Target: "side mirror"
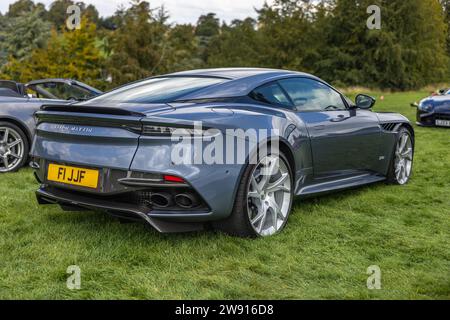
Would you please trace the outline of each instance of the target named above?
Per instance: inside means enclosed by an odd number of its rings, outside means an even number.
[[[370,109],[375,105],[376,101],[376,99],[370,96],[362,94],[358,94],[360,95],[357,95],[355,100],[356,106],[357,108],[364,109]]]

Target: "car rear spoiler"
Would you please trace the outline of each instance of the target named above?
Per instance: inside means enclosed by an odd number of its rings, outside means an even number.
[[[144,117],[145,114],[138,112],[128,110],[119,108],[107,107],[84,106],[72,105],[43,105],[40,110],[48,112],[63,112],[76,113],[99,114],[110,115],[123,116],[127,116]]]
[[[123,128],[136,133],[142,133],[142,128],[141,119],[145,116],[141,114],[117,108],[96,107],[78,106],[69,106],[47,105],[35,113],[36,124],[39,125],[46,122],[49,123],[63,124],[80,125],[115,127]]]

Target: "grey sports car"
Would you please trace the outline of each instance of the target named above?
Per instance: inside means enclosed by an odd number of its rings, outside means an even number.
[[[412,170],[414,150],[414,130],[407,118],[396,113],[377,113],[370,111],[376,101],[367,95],[357,95],[355,104],[331,86],[315,76],[304,73],[280,70],[243,68],[199,70],[159,76],[130,84],[90,100],[68,106],[45,106],[37,114],[38,124],[31,154],[37,178],[41,185],[36,195],[40,204],[58,204],[65,210],[104,210],[121,219],[143,220],[160,232],[196,231],[210,226],[233,235],[248,237],[271,236],[283,229],[288,220],[294,196],[305,197],[383,181],[404,186],[409,181]]]
[[[16,171],[26,163],[35,128],[35,121],[33,117],[34,113],[44,104],[69,104],[75,101],[84,100],[100,94],[100,91],[87,85],[77,81],[68,79],[44,79],[23,84],[12,81],[0,80],[0,173]]]

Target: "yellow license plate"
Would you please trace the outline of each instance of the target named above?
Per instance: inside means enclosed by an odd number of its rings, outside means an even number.
[[[53,164],[49,164],[47,177],[49,181],[52,181],[72,185],[79,186],[96,189],[98,187],[99,173],[97,170],[95,170],[80,168]]]

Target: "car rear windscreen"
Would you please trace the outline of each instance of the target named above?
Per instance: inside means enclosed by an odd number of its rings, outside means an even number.
[[[95,103],[102,104],[111,102],[116,103],[137,103],[141,104],[160,103],[167,103],[172,102],[186,95],[201,89],[227,81],[228,79],[208,77],[163,77],[159,78],[154,78],[130,84],[119,88],[92,99],[88,103],[94,105]]]

